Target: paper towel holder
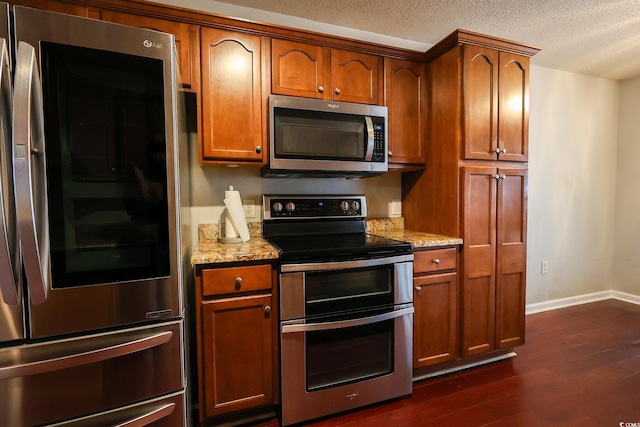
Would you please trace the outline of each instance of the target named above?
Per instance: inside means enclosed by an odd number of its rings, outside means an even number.
[[[239,237],[225,237],[226,232],[225,228],[226,226],[225,222],[219,219],[218,224],[218,235],[217,242],[219,243],[226,244],[243,243],[242,238],[238,236]],[[224,217],[224,211],[222,215]]]

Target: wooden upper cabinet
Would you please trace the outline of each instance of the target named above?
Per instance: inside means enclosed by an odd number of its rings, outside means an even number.
[[[383,66],[383,58],[378,56],[336,49],[332,49],[331,61],[332,79],[332,95],[334,100],[370,104],[378,104],[380,87],[379,80],[382,74]]]
[[[178,53],[181,76],[183,86],[190,88],[194,88],[197,80],[197,51],[196,53],[197,45],[192,45],[192,33],[195,33],[194,41],[197,41],[197,33],[198,27],[184,23],[133,14],[102,10],[101,15],[102,20],[108,21],[130,26],[149,29],[172,34],[175,36],[176,49]]]
[[[464,46],[464,153],[465,159],[515,161],[527,161],[528,127],[529,57],[521,55],[498,51],[494,49],[475,46]]]
[[[499,75],[499,117],[498,146],[501,150],[498,160],[519,161],[528,161],[528,108],[529,86],[529,67],[530,61],[529,57],[504,52],[500,52],[499,59],[500,70]]]
[[[330,48],[312,44],[278,39],[272,39],[271,46],[272,90],[274,94],[297,96],[329,100],[344,101],[371,104],[377,104],[381,98],[380,78],[382,78],[383,58],[375,55]]]
[[[53,0],[16,0],[9,2],[13,5],[19,5],[41,9],[78,16],[96,19],[100,19],[100,10],[84,6],[75,5]]]
[[[264,38],[237,32],[201,27],[201,88],[202,110],[202,140],[201,161],[211,161],[249,163],[263,162],[265,158],[263,139],[264,114],[266,107],[266,96],[263,89],[262,61]]]
[[[424,167],[425,163],[426,89],[426,68],[424,64],[405,60],[385,58],[384,66],[385,70],[385,104],[388,108],[388,121],[389,161],[391,167],[401,167],[405,165],[416,165]]]
[[[464,84],[464,154],[466,159],[494,160],[498,157],[496,151],[497,145],[498,103],[498,51],[474,46],[464,46],[465,79]]]
[[[321,46],[298,42],[276,39],[272,39],[271,45],[272,83],[272,92],[278,94],[323,99],[325,95],[325,74],[330,78],[330,70],[324,68],[330,66],[330,50]]]

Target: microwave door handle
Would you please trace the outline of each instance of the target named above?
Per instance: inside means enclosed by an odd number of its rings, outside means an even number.
[[[408,307],[402,309],[367,317],[355,319],[319,323],[283,325],[282,328],[282,333],[307,332],[314,332],[319,331],[340,329],[366,325],[381,322],[414,313],[414,307]]]
[[[23,256],[23,262],[32,304],[40,304],[46,300],[50,281],[50,260],[47,207],[45,145],[44,136],[44,119],[42,89],[37,64],[35,48],[21,40],[18,45],[16,62],[13,113],[13,158],[18,226]]]
[[[374,144],[374,135],[375,137],[373,122],[370,116],[364,116],[365,121],[367,133],[367,141],[365,157],[364,161],[371,161],[373,156]]]
[[[13,201],[13,189],[11,165],[11,137],[9,132],[11,120],[11,103],[12,97],[11,76],[8,53],[8,47],[5,39],[0,39],[0,89],[2,110],[0,112],[3,116],[1,120],[0,147],[0,168],[2,168],[0,175],[0,294],[5,302],[10,305],[19,305],[18,284],[14,275],[16,269],[13,263],[13,252],[18,251],[18,243],[11,241],[11,228],[15,224],[9,224],[12,214],[6,209],[12,209]]]

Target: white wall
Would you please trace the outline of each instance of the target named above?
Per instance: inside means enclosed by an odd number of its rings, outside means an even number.
[[[532,66],[530,86],[529,191],[527,283],[527,304],[568,297],[611,289],[613,283],[611,279],[614,241],[614,214],[615,210],[618,107],[618,82],[540,67]],[[549,260],[549,273],[542,276],[540,266],[541,260]]]
[[[615,225],[615,241],[613,265],[614,290],[640,296],[640,77],[620,82],[620,104],[617,174]]]

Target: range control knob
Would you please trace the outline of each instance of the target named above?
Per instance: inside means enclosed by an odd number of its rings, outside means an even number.
[[[292,212],[294,211],[296,207],[294,203],[292,202],[287,202],[285,206],[285,207],[288,212]]]
[[[347,211],[348,210],[350,205],[348,201],[342,201],[340,204],[340,206],[343,211]]]
[[[360,209],[360,205],[359,201],[353,201],[351,204],[352,209],[357,212]]]
[[[281,212],[283,208],[283,204],[279,202],[275,202],[272,207],[275,212]]]

